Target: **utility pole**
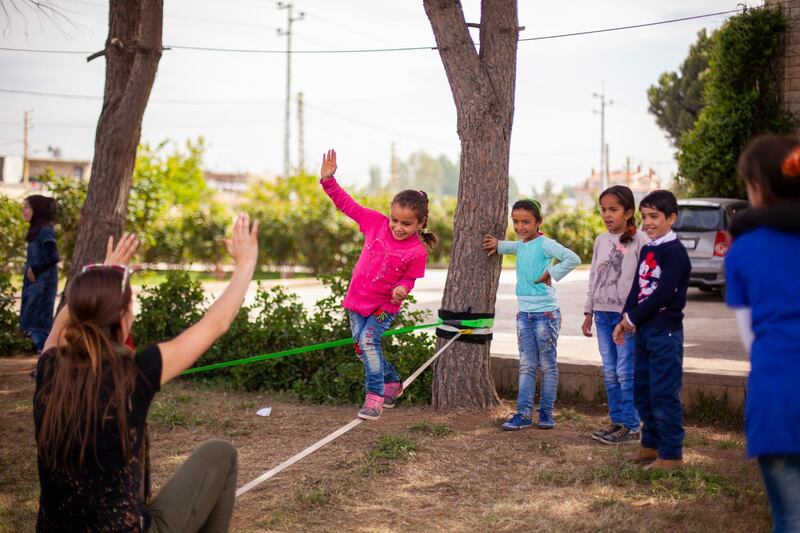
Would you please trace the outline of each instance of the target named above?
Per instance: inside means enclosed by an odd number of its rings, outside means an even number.
[[[304,155],[304,108],[303,93],[299,92],[297,96],[297,109],[298,131],[298,174],[305,174]]]
[[[389,184],[390,192],[398,192],[394,189],[397,189],[397,178],[398,180],[397,171],[396,144],[395,142],[392,142],[390,146],[390,169]]]
[[[298,18],[293,17],[293,4],[280,1],[277,4],[277,9],[287,9],[287,26],[285,30],[279,28],[277,32],[279,36],[287,36],[286,68],[286,85],[285,108],[284,154],[284,178],[288,178],[290,171],[290,107],[291,85],[291,48],[292,26],[294,22],[304,19],[305,13],[300,11]]]
[[[593,93],[593,97],[600,99],[600,111],[594,110],[594,113],[600,114],[601,120],[601,139],[600,137],[601,151],[600,170],[602,177],[602,190],[605,190],[608,186],[608,170],[607,149],[605,139],[605,107],[613,104],[613,100],[606,100],[604,85],[601,93]]]
[[[28,189],[29,185],[29,160],[28,156],[29,152],[29,133],[31,113],[30,111],[25,111],[24,114],[23,148],[23,179],[24,189]]]

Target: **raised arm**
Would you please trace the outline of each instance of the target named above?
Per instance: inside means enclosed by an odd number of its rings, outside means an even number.
[[[217,339],[227,332],[242,305],[256,266],[258,251],[257,235],[258,223],[254,222],[251,229],[249,218],[246,214],[242,214],[235,220],[231,239],[224,241],[236,264],[232,277],[224,291],[210,307],[199,321],[172,340],[158,344],[162,357],[162,365],[161,384],[163,385],[191,366]]]
[[[371,209],[366,208],[362,206],[356,201],[339,185],[334,176],[337,169],[336,154],[335,150],[330,150],[323,155],[323,161],[320,172],[320,181],[325,192],[331,199],[337,208],[350,218],[359,224],[363,233],[372,222],[386,219],[383,215]]]

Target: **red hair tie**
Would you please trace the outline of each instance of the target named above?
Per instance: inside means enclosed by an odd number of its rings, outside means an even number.
[[[781,167],[781,170],[784,175],[788,177],[795,177],[800,176],[800,147],[793,150],[784,160]]]

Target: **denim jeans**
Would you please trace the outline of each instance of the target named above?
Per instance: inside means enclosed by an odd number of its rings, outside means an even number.
[[[759,456],[758,460],[769,498],[773,519],[773,533],[800,533],[800,454],[791,454],[789,455],[773,455]]]
[[[38,329],[30,329],[28,332],[37,350],[41,352],[49,335],[49,331],[42,330]]]
[[[679,396],[682,384],[683,338],[683,331],[652,328],[638,329],[635,335],[634,392],[634,402],[643,422],[641,444],[644,447],[658,450],[659,459],[682,459],[682,445],[684,436],[682,407]]]
[[[609,415],[612,423],[622,425],[632,431],[638,431],[640,427],[640,419],[633,402],[634,372],[634,350],[635,344],[634,335],[630,334],[626,335],[624,345],[618,345],[613,341],[612,332],[621,319],[621,313],[602,311],[595,311],[594,315],[599,349],[603,366],[604,382],[608,397]]]
[[[561,323],[561,312],[557,309],[549,312],[518,312],[517,317],[517,333],[520,356],[519,371],[519,388],[517,406],[518,412],[528,417],[532,417],[536,383],[536,369],[542,369],[542,387],[539,405],[539,414],[551,415],[556,398],[558,381],[557,352],[557,341]]]
[[[384,396],[384,383],[400,382],[401,378],[395,369],[384,357],[382,346],[382,335],[391,325],[397,315],[386,312],[382,312],[365,317],[355,312],[348,310],[349,317],[356,354],[364,365],[365,371],[366,392]]]

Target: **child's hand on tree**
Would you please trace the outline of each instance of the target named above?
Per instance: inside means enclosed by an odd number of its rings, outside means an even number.
[[[486,251],[488,256],[490,256],[497,253],[498,243],[498,239],[490,235],[485,235],[482,244],[482,248]]]
[[[324,180],[332,178],[337,169],[336,154],[335,150],[331,149],[327,153],[323,154],[323,160],[320,172],[321,179]]]
[[[592,325],[592,314],[586,314],[583,322],[581,328],[583,335],[588,337],[592,337],[593,335],[591,331]]]
[[[408,292],[404,286],[399,285],[394,288],[392,292],[392,296],[391,303],[396,305],[402,302],[407,296]]]

